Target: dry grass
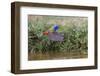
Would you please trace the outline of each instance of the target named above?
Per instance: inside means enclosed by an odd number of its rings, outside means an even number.
[[[83,58],[87,58],[88,54],[87,56],[87,53],[80,52],[76,51],[72,52],[49,52],[49,51],[45,53],[38,53],[40,52],[36,53],[32,54],[33,53],[28,53],[28,60],[51,60],[58,59],[56,60],[61,59],[72,59]]]

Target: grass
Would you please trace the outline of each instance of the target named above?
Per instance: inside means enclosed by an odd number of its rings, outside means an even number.
[[[35,16],[29,15],[28,18],[28,60],[40,60],[57,59],[68,59],[83,58],[87,58],[88,54],[87,52],[88,46],[87,48],[88,40],[88,22],[86,17],[68,17],[52,16]],[[55,24],[58,24],[60,28],[58,31],[58,32],[62,32],[64,35],[64,41],[61,42],[57,41],[52,41],[48,39],[48,36],[43,35],[43,32],[49,30],[53,28],[51,27]]]

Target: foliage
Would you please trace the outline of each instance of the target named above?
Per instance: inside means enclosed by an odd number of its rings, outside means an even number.
[[[74,51],[86,51],[88,47],[87,46],[88,38],[87,33],[88,35],[88,30],[87,21],[85,21],[79,25],[72,23],[61,25],[61,24],[59,25],[61,29],[57,30],[60,32],[64,34],[64,41],[61,42],[57,41],[50,41],[47,36],[43,35],[43,32],[47,30],[53,26],[55,24],[50,23],[52,24],[48,24],[47,21],[47,19],[41,19],[43,20],[38,20],[33,23],[30,21],[28,24],[28,44],[29,52],[37,52],[44,53],[50,51],[48,52],[54,51],[52,52],[57,52],[61,51],[63,52],[67,51],[65,52],[71,51],[69,52]]]

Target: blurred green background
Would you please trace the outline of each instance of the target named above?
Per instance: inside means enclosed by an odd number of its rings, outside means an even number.
[[[88,56],[88,18],[86,17],[82,17],[66,16],[51,16],[35,15],[29,15],[28,18],[28,60],[39,60],[56,59],[68,59],[83,58],[87,58]],[[64,36],[64,41],[60,42],[61,41],[52,41],[48,39],[48,36],[44,35],[43,36],[43,32],[49,30],[49,29],[51,30],[54,24],[60,25],[59,26],[58,32],[63,32]]]

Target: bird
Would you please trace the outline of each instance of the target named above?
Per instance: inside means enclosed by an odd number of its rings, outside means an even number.
[[[43,35],[47,35],[51,32],[57,32],[57,31],[59,28],[60,27],[56,24],[47,31],[43,32]]]
[[[44,35],[48,36],[49,40],[56,41],[63,41],[64,38],[63,35],[62,35],[58,32],[59,26],[60,25],[54,24],[53,27],[52,27],[47,31],[43,32],[43,36]]]

